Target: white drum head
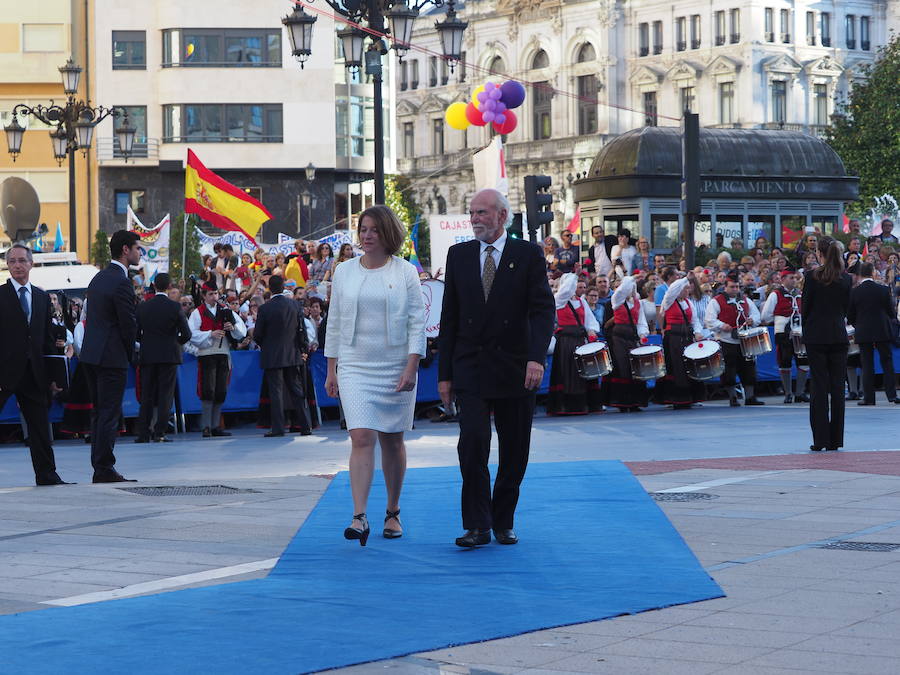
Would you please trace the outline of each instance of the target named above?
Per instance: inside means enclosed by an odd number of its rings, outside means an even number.
[[[583,355],[589,355],[601,351],[606,348],[605,343],[601,342],[596,342],[579,346],[575,351],[576,354]]]
[[[662,351],[662,347],[654,345],[647,345],[630,350],[630,354],[637,356],[642,356],[654,354]]]
[[[720,345],[716,342],[712,340],[707,340],[693,343],[687,346],[684,351],[684,356],[692,359],[696,359],[708,357],[720,351],[721,349]]]

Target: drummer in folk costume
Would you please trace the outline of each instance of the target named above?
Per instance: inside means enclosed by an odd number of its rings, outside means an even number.
[[[689,279],[685,277],[673,282],[667,290],[661,304],[662,323],[664,331],[663,343],[665,355],[666,375],[656,382],[655,399],[658,403],[672,405],[676,408],[686,408],[705,399],[705,385],[688,377],[685,366],[684,357],[685,348],[694,342],[699,342],[703,337],[703,329],[700,319],[695,312],[689,298],[692,287]]]
[[[634,277],[624,277],[612,296],[613,325],[609,333],[609,342],[613,363],[612,375],[604,381],[608,383],[608,403],[622,412],[637,411],[648,405],[648,394],[645,382],[633,378],[629,351],[638,347],[641,339],[650,334],[639,296],[636,291]]]
[[[769,294],[762,308],[761,319],[763,324],[774,323],[777,361],[782,384],[785,394],[784,403],[788,404],[796,400],[808,403],[809,399],[805,392],[805,386],[809,370],[808,361],[805,355],[796,355],[793,344],[792,333],[799,333],[801,321],[801,302],[800,291],[796,288],[800,275],[793,271],[786,270],[781,274],[782,286]],[[796,395],[792,394],[791,379],[791,365],[796,360],[797,372]]]
[[[599,384],[597,380],[586,380],[579,376],[574,357],[576,349],[587,342],[595,339],[600,327],[594,314],[585,300],[576,296],[577,276],[568,272],[561,277],[555,300],[557,328],[555,332],[556,341],[551,369],[548,414],[555,415],[585,414],[602,410]]]
[[[729,277],[726,281],[723,293],[718,295],[708,304],[705,317],[705,326],[714,332],[715,339],[721,343],[725,364],[725,371],[720,380],[721,384],[727,388],[732,406],[739,406],[735,388],[737,374],[739,375],[745,394],[745,405],[764,405],[762,401],[755,397],[756,371],[755,357],[748,359],[744,357],[738,335],[739,330],[757,326],[760,322],[760,315],[756,305],[745,297],[740,297],[740,288],[736,277]]]

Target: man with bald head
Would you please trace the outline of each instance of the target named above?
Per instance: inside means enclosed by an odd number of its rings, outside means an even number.
[[[462,516],[465,533],[455,541],[459,547],[477,547],[491,542],[491,530],[500,544],[515,544],[518,540],[513,528],[520,485],[527,467],[535,394],[543,379],[545,359],[554,324],[554,300],[547,281],[544,257],[539,246],[507,236],[506,230],[512,215],[508,200],[497,190],[480,190],[470,201],[470,216],[475,240],[452,246],[448,252],[439,341],[439,392],[444,405],[449,407],[455,395],[459,408],[460,430],[458,452],[462,477]],[[492,412],[499,442],[499,465],[492,495],[488,465],[490,450]]]

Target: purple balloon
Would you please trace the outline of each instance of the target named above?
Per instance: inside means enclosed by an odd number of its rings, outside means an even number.
[[[491,99],[495,100],[499,100],[501,98],[502,94],[501,90],[496,86],[488,92]]]
[[[481,109],[484,111],[495,111],[496,103],[498,103],[490,98],[482,103]]]
[[[506,119],[506,115],[501,113],[502,114],[496,114],[494,118],[494,123],[498,125],[502,125],[505,123]]]
[[[500,86],[501,94],[501,99],[505,104],[508,110],[519,107],[524,101],[526,94],[525,87],[520,83],[516,81],[507,81]]]
[[[501,100],[496,101],[493,109],[495,113],[503,113],[507,108],[506,104]]]
[[[487,110],[482,113],[482,118],[485,123],[491,123],[495,118],[494,112]]]
[[[482,91],[477,94],[477,98],[479,102],[484,103],[488,98],[488,94],[486,91]]]

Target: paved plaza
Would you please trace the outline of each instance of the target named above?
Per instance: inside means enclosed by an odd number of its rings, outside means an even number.
[[[900,407],[880,402],[876,408],[847,407],[847,449],[839,453],[808,453],[807,405],[785,405],[771,397],[764,408],[731,409],[717,401],[686,412],[654,407],[638,416],[609,413],[587,417],[536,419],[531,462],[612,459],[625,460],[726,594],[725,598],[415,655],[344,669],[348,673],[722,673],[892,673],[900,672],[900,442]],[[79,485],[35,489],[26,448],[13,445],[0,446],[0,614],[53,610],[57,607],[263,577],[270,570],[337,471],[345,470],[349,448],[345,433],[331,423],[313,437],[263,438],[257,429],[242,429],[231,439],[200,440],[198,433],[173,444],[136,445],[124,437],[117,452],[119,469],[141,482],[122,486],[90,485],[89,449],[80,441],[57,444],[59,474]],[[456,425],[420,422],[408,438],[410,467],[454,465]],[[194,496],[145,496],[118,489],[148,486],[224,486],[234,490]],[[427,523],[427,514],[403,513],[409,531]],[[603,513],[583,527],[602,537]],[[337,539],[346,523],[334,523]],[[365,574],[347,583],[365,583]]]

